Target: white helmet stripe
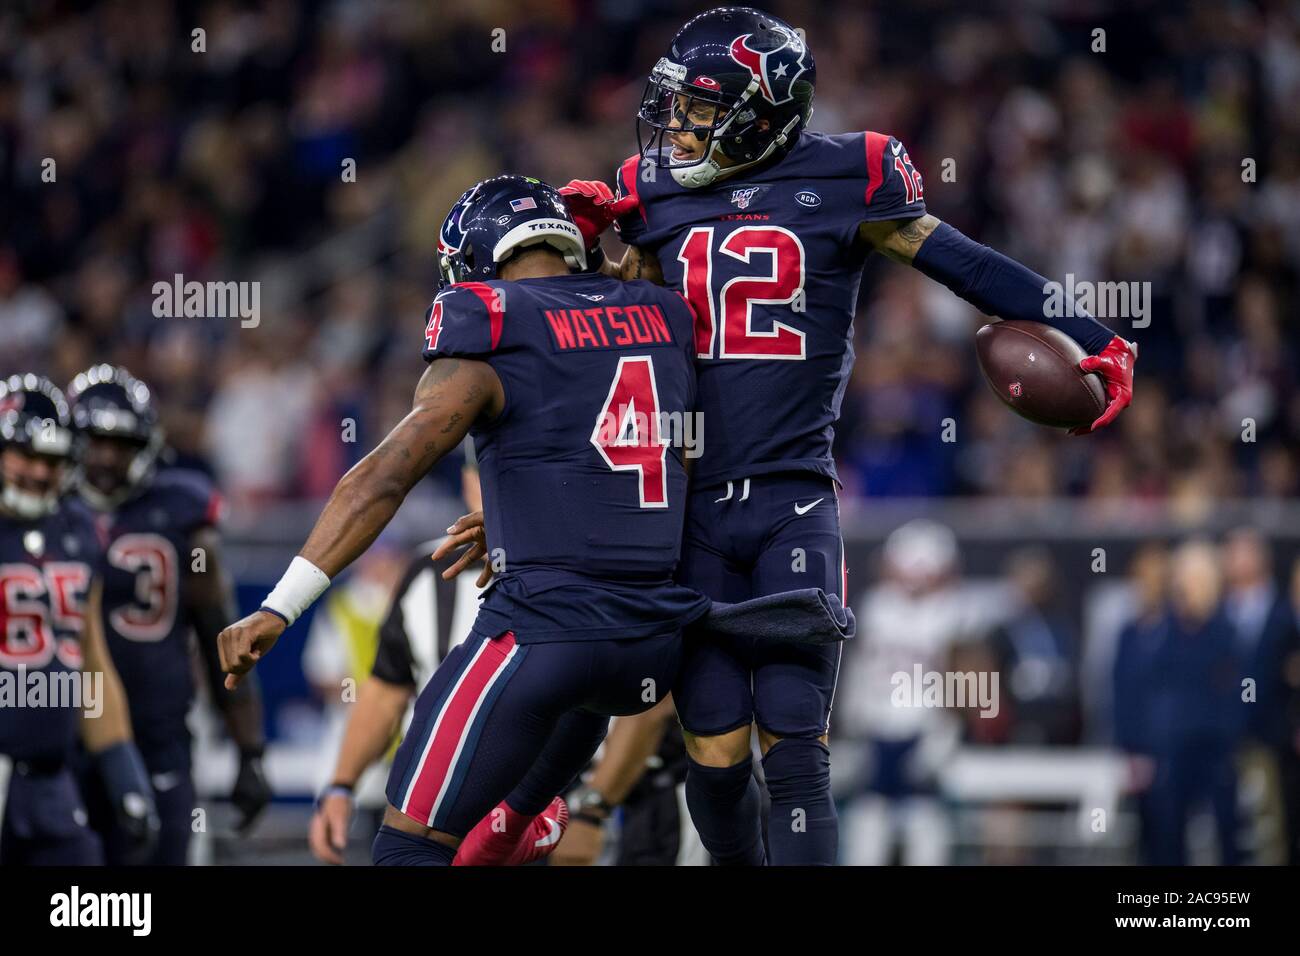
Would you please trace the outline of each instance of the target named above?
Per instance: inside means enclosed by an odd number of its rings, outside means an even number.
[[[571,266],[581,269],[586,269],[586,253],[581,232],[573,223],[560,219],[533,219],[525,222],[511,229],[498,241],[493,250],[493,260],[499,263],[517,247],[545,241],[562,251]]]

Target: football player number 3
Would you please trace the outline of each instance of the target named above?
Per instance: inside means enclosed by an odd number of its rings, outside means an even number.
[[[113,542],[107,554],[110,565],[134,575],[136,604],[115,608],[109,615],[114,629],[123,637],[133,641],[150,642],[162,640],[171,632],[175,621],[179,586],[178,560],[175,548],[168,539],[156,533],[123,534]]]
[[[613,471],[633,471],[637,473],[640,508],[664,508],[668,507],[666,458],[669,446],[661,433],[658,396],[653,362],[650,356],[626,356],[620,358],[608,395],[598,414],[590,441]]]
[[[805,359],[805,333],[773,318],[770,329],[756,330],[753,326],[754,305],[790,305],[801,311],[805,276],[805,257],[802,243],[792,231],[776,226],[748,226],[729,232],[717,251],[749,266],[753,253],[765,253],[770,266],[765,275],[738,275],[723,282],[715,297],[714,227],[695,227],[689,232],[677,257],[683,264],[683,289],[696,315],[696,341],[698,358],[790,360]]]

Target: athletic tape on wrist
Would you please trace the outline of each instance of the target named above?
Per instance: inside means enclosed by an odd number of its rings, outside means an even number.
[[[284,618],[289,626],[330,586],[330,578],[313,564],[300,556],[296,556],[277,585],[263,601],[262,606]]]

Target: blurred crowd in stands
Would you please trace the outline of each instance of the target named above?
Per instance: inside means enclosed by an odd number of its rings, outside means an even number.
[[[0,372],[38,370],[63,383],[94,360],[124,364],[154,387],[179,459],[214,471],[246,528],[268,504],[319,498],[403,414],[420,371],[424,311],[436,288],[435,230],[455,198],[475,180],[502,172],[607,180],[636,146],[633,120],[645,75],[682,21],[706,5],[675,0],[385,0],[381,2],[110,0],[95,4],[30,0],[0,10]],[[1150,283],[1146,315],[1106,321],[1141,347],[1136,401],[1112,429],[1090,439],[1072,439],[1017,420],[986,389],[973,360],[978,314],[938,285],[888,262],[870,261],[855,326],[857,358],[836,445],[849,502],[884,496],[1076,496],[1114,504],[1123,519],[1148,503],[1203,517],[1219,500],[1300,498],[1300,109],[1300,7],[1283,0],[963,4],[791,0],[767,6],[805,31],[818,65],[815,130],[872,129],[898,135],[923,174],[929,211],[1053,279]],[[933,772],[953,740],[1004,745],[1115,745],[1130,755],[1144,860],[1182,861],[1189,806],[1208,803],[1226,860],[1285,854],[1276,836],[1241,840],[1241,793],[1273,793],[1297,826],[1300,663],[1295,636],[1300,570],[1272,566],[1268,542],[1246,528],[1220,540],[1144,547],[1116,604],[1081,615],[1062,606],[1060,563],[1045,549],[1015,553],[983,597],[963,591],[958,546],[944,527],[910,527],[885,545],[880,580],[859,576],[861,638],[849,646],[837,732],[863,739],[869,752],[856,792],[894,801],[933,791]],[[1000,716],[946,722],[888,707],[889,678],[918,660],[928,667],[997,671],[1003,679]],[[261,316],[253,329],[234,318],[158,318],[153,284],[186,281],[261,282]],[[933,842],[936,820],[923,814],[913,832]],[[1255,702],[1244,702],[1242,679],[1255,681]]]
[[[125,363],[160,393],[171,438],[182,458],[211,467],[243,513],[264,502],[317,497],[401,415],[420,369],[420,329],[435,286],[435,228],[458,193],[479,177],[514,170],[550,179],[607,178],[636,147],[632,123],[644,76],[681,22],[704,6],[675,0],[529,0],[474,3],[112,0],[92,5],[32,0],[0,11],[0,354],[5,371],[35,369],[62,381],[94,359]],[[1289,497],[1300,491],[1300,399],[1295,391],[1300,217],[1300,13],[1287,2],[1001,4],[985,11],[925,0],[904,5],[837,1],[769,5],[805,31],[819,68],[814,129],[874,129],[899,135],[924,174],[929,210],[1053,279],[1150,282],[1147,316],[1108,321],[1140,345],[1138,400],[1109,433],[1082,442],[1026,424],[1000,408],[973,365],[974,310],[918,274],[882,261],[869,264],[856,326],[857,363],[836,445],[850,496],[978,494],[1120,496],[1170,500],[1194,511],[1221,497]],[[180,274],[188,281],[261,281],[261,323],[244,329],[236,319],[156,318],[152,285]],[[340,441],[343,420],[356,422],[356,442]],[[943,442],[944,419],[955,421],[956,441]]]
[[[846,647],[835,725],[838,756],[852,749],[860,765],[845,801],[847,863],[952,862],[951,801],[939,800],[956,749],[963,745],[1048,753],[1040,748],[1110,748],[1125,756],[1115,790],[1136,818],[1136,859],[1169,866],[1197,862],[1300,863],[1300,557],[1286,567],[1257,528],[1239,527],[1220,537],[1146,543],[1134,551],[1122,583],[1098,575],[1069,576],[1051,551],[1036,546],[1011,551],[1000,568],[967,568],[957,537],[943,524],[919,518],[900,527],[885,540],[878,563],[855,602],[860,632]],[[1046,862],[1016,816],[1053,787],[1041,763],[1038,771],[1007,785],[998,839],[983,835],[1009,855],[980,861]],[[997,675],[992,708],[973,699],[920,707],[898,691],[914,674]],[[1083,778],[1081,795],[1106,791],[1104,780]],[[1082,596],[1082,614],[1070,599]],[[1075,829],[1058,825],[1055,837]]]

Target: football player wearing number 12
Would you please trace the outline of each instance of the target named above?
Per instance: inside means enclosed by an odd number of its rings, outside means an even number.
[[[607,274],[658,281],[682,290],[695,309],[700,411],[708,438],[693,476],[679,580],[727,603],[812,585],[844,599],[846,588],[831,440],[853,360],[852,324],[865,257],[873,251],[920,270],[991,316],[1049,322],[1078,341],[1089,354],[1081,366],[1103,376],[1110,402],[1088,431],[1109,424],[1130,401],[1136,348],[1085,314],[1049,319],[1044,308],[1044,278],[926,213],[921,177],[902,142],[875,131],[830,135],[808,131],[816,77],[812,53],[792,26],[755,9],[715,8],[687,22],[651,72],[639,114],[640,151],[618,170],[618,198],[603,183],[573,182],[561,190],[595,257],[598,235],[615,219],[627,250],[621,262],[600,265]],[[763,863],[757,786],[751,773],[750,726],[756,723],[771,802],[767,852],[773,864],[833,864],[837,854],[837,824],[829,786],[828,721],[841,653],[838,646],[793,646],[761,641],[689,641],[674,696],[690,754],[687,803],[703,842],[720,863]]]

